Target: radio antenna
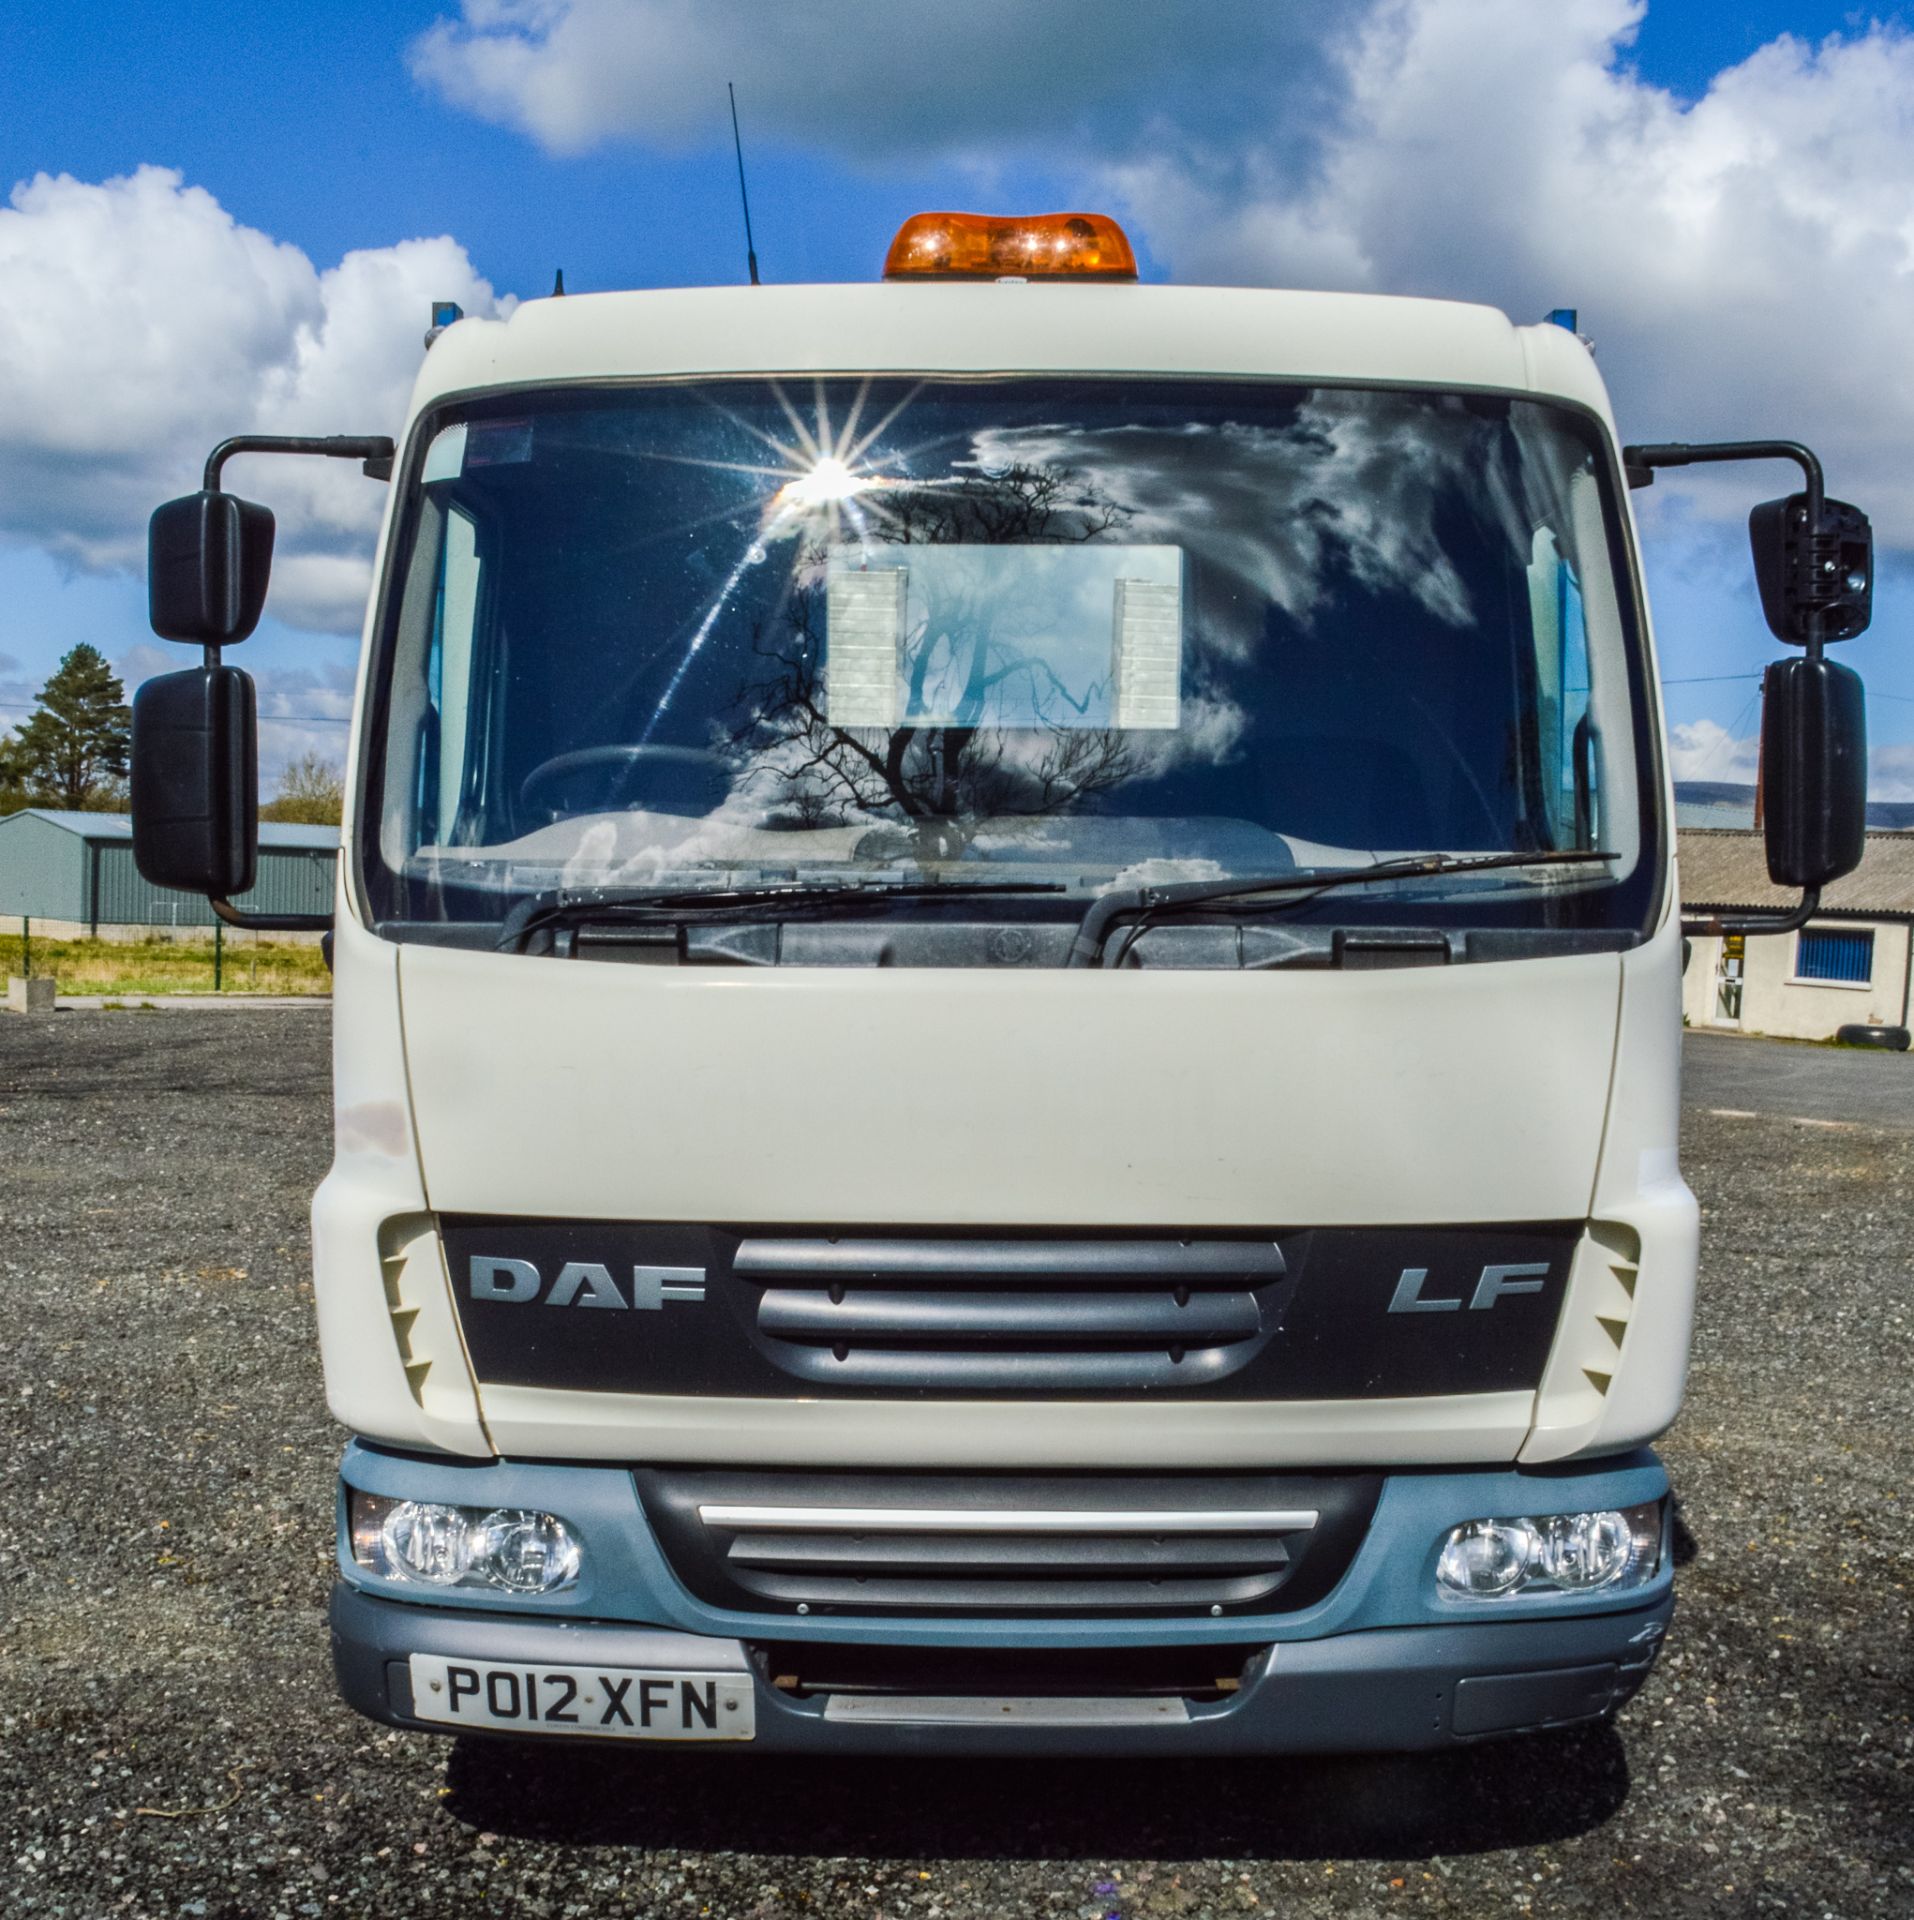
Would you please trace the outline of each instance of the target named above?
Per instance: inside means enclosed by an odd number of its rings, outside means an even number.
[[[750,284],[754,286],[761,284],[753,240],[735,96],[735,85],[727,81],[741,199],[747,242],[747,254]]]

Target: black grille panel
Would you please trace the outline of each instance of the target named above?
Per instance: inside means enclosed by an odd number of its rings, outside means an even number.
[[[1303,1400],[1497,1392],[1536,1386],[1550,1352],[1579,1224],[1191,1230],[1173,1223],[1147,1229],[1032,1229],[556,1220],[448,1215],[441,1218],[454,1302],[478,1381],[490,1385],[767,1399]],[[1466,1311],[1488,1267],[1513,1265],[1541,1285],[1500,1294],[1493,1312]],[[1410,1273],[1427,1312],[1391,1311]]]
[[[1070,1392],[1188,1388],[1233,1372],[1253,1359],[1279,1325],[1288,1269],[1274,1240],[879,1238],[743,1238],[731,1262],[734,1275],[758,1291],[754,1326],[768,1356],[784,1371],[824,1384],[880,1390]]]
[[[677,1574],[699,1597],[730,1608],[801,1613],[915,1612],[945,1614],[1209,1614],[1289,1609],[1313,1602],[1341,1577],[1377,1498],[1377,1476],[1092,1476],[846,1475],[647,1469],[636,1475],[645,1510]]]

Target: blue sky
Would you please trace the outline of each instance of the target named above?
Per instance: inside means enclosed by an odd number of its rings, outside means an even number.
[[[744,257],[721,80],[739,77],[759,255],[768,279],[866,279],[905,214],[935,205],[1108,206],[1127,220],[1152,278],[1248,278],[1485,298],[1529,319],[1551,304],[1579,307],[1630,435],[1797,434],[1823,448],[1833,489],[1872,509],[1885,547],[1875,631],[1845,654],[1870,680],[1877,792],[1914,792],[1914,665],[1906,662],[1914,497],[1896,495],[1897,423],[1797,343],[1819,324],[1837,357],[1907,338],[1909,266],[1878,239],[1914,217],[1913,144],[1888,103],[1914,66],[1896,8],[1655,0],[1631,27],[1627,0],[1412,0],[1392,42],[1366,3],[1270,9],[1262,45],[1236,49],[1215,11],[1162,1],[1118,16],[1076,0],[1051,0],[1046,26],[1078,36],[1081,59],[1033,46],[1014,0],[934,7],[837,0],[835,26],[792,51],[765,48],[765,10],[710,0],[663,81],[642,38],[688,16],[655,0],[553,0],[564,29],[497,34],[469,4],[314,4],[299,10],[218,5],[12,10],[0,76],[0,191],[45,173],[96,186],[150,164],[174,169],[239,225],[299,251],[321,276],[350,252],[446,234],[498,294],[543,294],[561,264],[572,291],[736,280]],[[85,360],[51,359],[12,496],[0,472],[0,703],[26,700],[66,646],[87,638],[137,671],[158,665],[117,507],[93,509],[83,485],[87,458],[130,500],[167,461],[160,443],[136,466],[99,452],[110,419],[60,439],[95,404]],[[1746,503],[1791,481],[1750,469],[1714,493],[1661,485],[1641,504],[1671,712],[1690,775],[1743,776],[1756,672],[1774,650],[1756,612],[1738,521]],[[1719,306],[1604,219],[1598,243],[1575,245],[1574,220],[1663,177],[1690,182],[1671,219],[1688,219],[1704,175],[1726,281]],[[353,643],[270,620],[247,656],[283,710],[319,716],[309,734],[282,726],[279,748],[337,738]],[[1523,8],[1464,54],[1485,105],[1418,119],[1417,68],[1440,69],[1472,4]],[[1387,202],[1415,190],[1431,143],[1452,142],[1458,188],[1408,235]],[[1822,307],[1785,264],[1803,225],[1834,233]],[[90,291],[75,249],[54,280],[112,342],[111,273]],[[181,461],[204,455],[188,438],[249,426],[239,382],[228,420],[212,395],[176,429]],[[1768,191],[1792,170],[1790,142],[1831,170],[1822,207]],[[126,328],[165,329],[170,289],[147,285]],[[1522,179],[1514,242],[1496,232],[1501,181]],[[1863,52],[1776,58],[1780,35]],[[1803,322],[1761,319],[1759,301],[1800,298]],[[70,529],[50,502],[46,474],[75,489]],[[177,352],[222,338],[195,309]],[[1830,114],[1855,151],[1828,158]],[[1739,174],[1706,171],[1740,140]],[[329,430],[377,430],[387,421],[337,417]],[[422,311],[392,316],[415,344]],[[443,21],[439,56],[415,49]],[[1588,152],[1615,170],[1611,196]],[[207,290],[179,287],[181,314]]]

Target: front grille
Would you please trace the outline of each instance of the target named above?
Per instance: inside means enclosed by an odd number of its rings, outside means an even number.
[[[976,1614],[1222,1614],[1294,1608],[1321,1596],[1345,1568],[1372,1510],[1379,1483],[1375,1476],[1032,1476],[780,1474],[646,1468],[635,1476],[647,1514],[677,1574],[693,1592],[714,1604],[751,1611]]]
[[[756,1293],[754,1325],[762,1349],[782,1370],[825,1386],[941,1392],[1104,1392],[1194,1388],[1233,1372],[1253,1359],[1279,1326],[1288,1273],[1275,1240],[810,1237],[744,1237],[733,1254],[732,1273]]]

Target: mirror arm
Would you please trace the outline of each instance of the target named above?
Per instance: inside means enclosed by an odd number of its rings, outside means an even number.
[[[274,453],[360,460],[367,477],[389,480],[396,449],[393,439],[383,436],[290,436],[244,435],[225,439],[213,449],[205,465],[203,484],[204,491],[219,492],[221,471],[228,458],[240,453]]]
[[[245,435],[229,437],[214,447],[204,466],[203,491],[219,492],[224,464],[240,453],[271,453],[360,460],[366,477],[389,481],[396,452],[395,442],[388,436],[293,436]],[[208,896],[208,904],[221,921],[243,931],[329,931],[333,925],[332,914],[272,914],[247,912],[222,896]],[[203,647],[203,662],[208,667],[220,666],[222,649],[209,643]]]
[[[1781,440],[1707,443],[1655,443],[1625,446],[1622,451],[1623,465],[1632,485],[1651,483],[1654,469],[1701,464],[1767,459],[1789,459],[1803,469],[1809,526],[1819,528],[1823,517],[1825,494],[1823,468],[1817,456],[1802,443]],[[1824,644],[1820,631],[1820,614],[1814,613],[1805,645],[1808,658],[1820,658]]]
[[[1622,453],[1623,467],[1630,486],[1649,485],[1657,468],[1765,459],[1790,459],[1801,468],[1805,482],[1803,504],[1809,529],[1819,530],[1826,515],[1825,477],[1818,457],[1799,441],[1777,440],[1706,443],[1653,443],[1624,446]],[[1681,921],[1682,936],[1767,935],[1791,933],[1803,927],[1820,908],[1821,888],[1806,888],[1795,907],[1774,915],[1710,915]],[[1825,659],[1824,610],[1816,606],[1808,611],[1802,642],[1807,660]]]
[[[396,452],[395,441],[385,436],[293,436],[243,435],[230,437],[216,445],[207,458],[203,476],[203,491],[220,492],[222,470],[227,460],[240,453],[271,453],[359,459],[366,477],[389,481]],[[203,664],[211,668],[221,664],[222,649],[210,643],[203,646]]]
[[[1797,931],[1807,923],[1819,909],[1821,892],[1819,888],[1804,889],[1799,904],[1784,913],[1762,916],[1713,915],[1681,921],[1681,934],[1686,938],[1728,935],[1772,935]]]
[[[1817,456],[1803,444],[1791,441],[1747,441],[1710,443],[1657,443],[1625,446],[1622,451],[1624,466],[1648,470],[1698,464],[1781,458],[1795,461],[1804,470],[1808,507],[1818,523],[1825,492],[1822,466]]]
[[[334,917],[330,914],[254,914],[237,907],[224,897],[208,896],[208,904],[221,921],[237,929],[253,931],[308,931],[325,932],[333,929]]]

